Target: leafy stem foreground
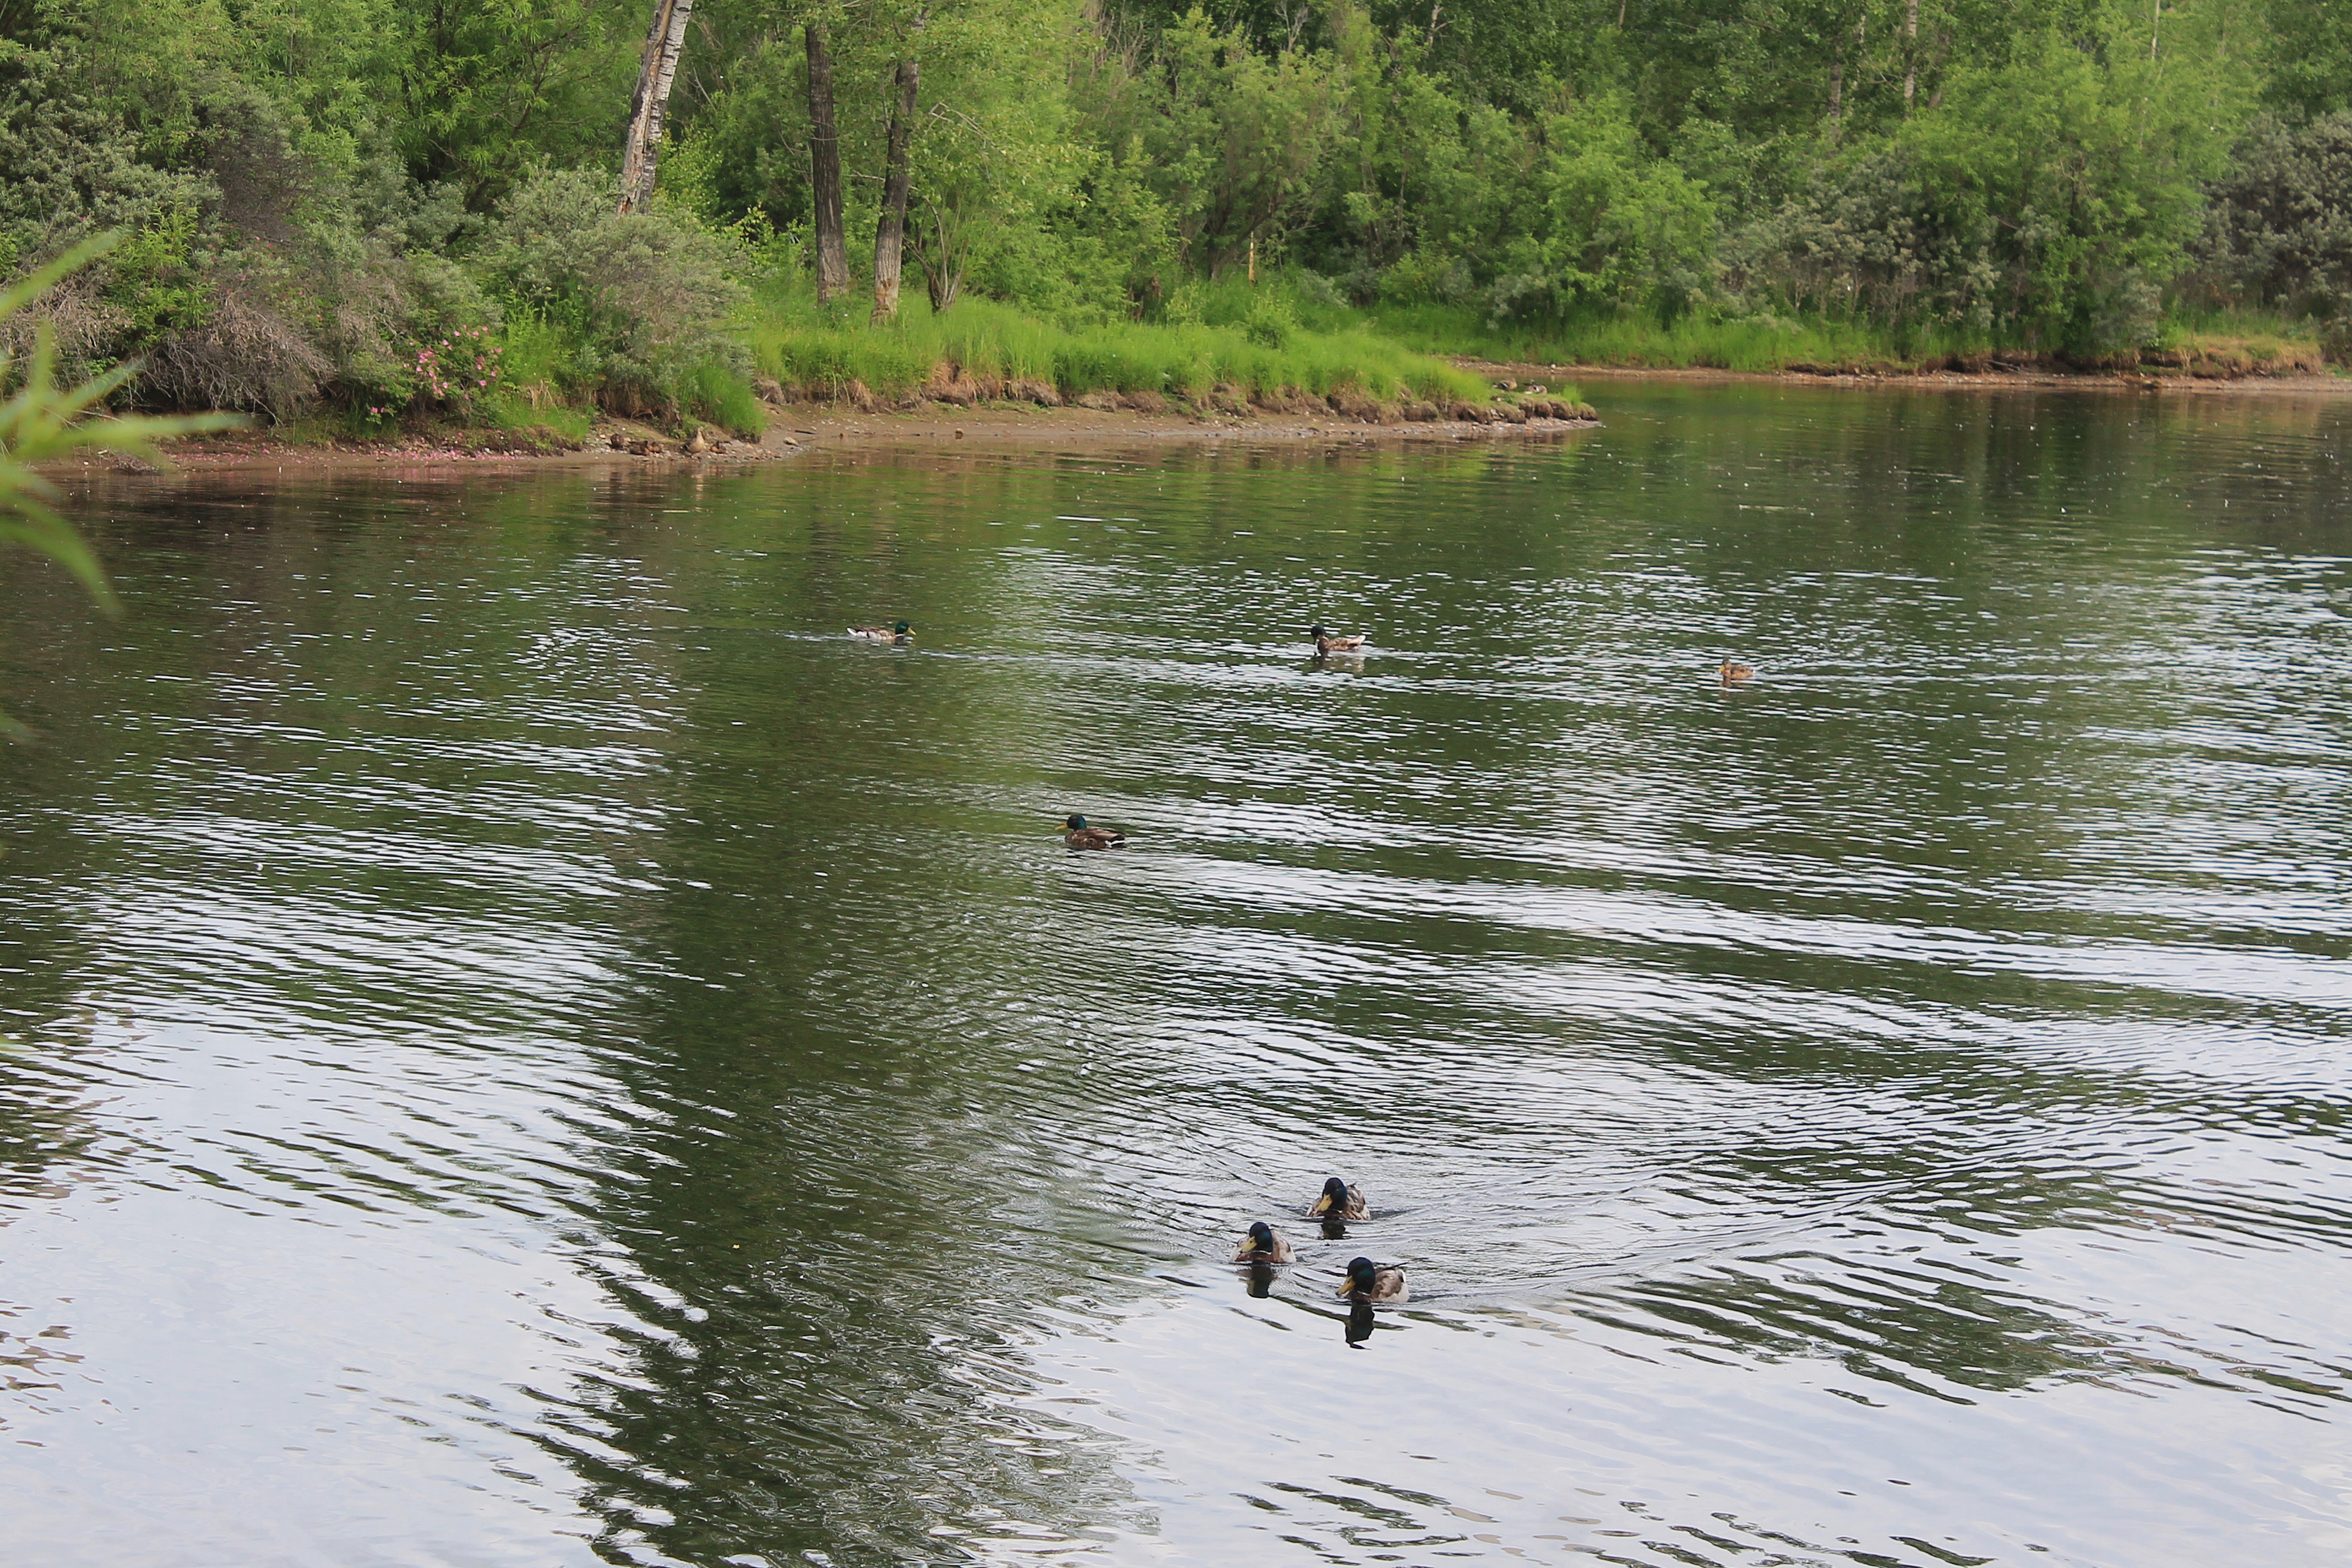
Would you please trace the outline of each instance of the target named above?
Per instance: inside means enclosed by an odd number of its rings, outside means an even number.
[[[0,388],[15,387],[0,409],[0,542],[27,549],[50,559],[75,575],[99,605],[112,614],[120,607],[96,554],[76,529],[56,510],[58,488],[34,466],[77,449],[105,449],[131,456],[160,468],[169,467],[153,444],[168,437],[233,427],[246,423],[240,416],[223,414],[164,416],[111,415],[106,400],[138,374],[138,361],[124,362],[70,388],[57,385],[53,330],[45,321],[37,327],[31,352],[21,365],[0,336]],[[94,236],[0,292],[0,335],[10,321],[55,285],[121,243],[119,232]],[[27,733],[19,722],[0,712],[0,731],[18,739]]]

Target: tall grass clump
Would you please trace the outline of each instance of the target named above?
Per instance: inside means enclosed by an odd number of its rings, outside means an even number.
[[[748,380],[726,365],[706,362],[690,366],[678,379],[679,402],[686,414],[695,419],[719,426],[747,439],[757,439],[764,427],[764,417],[759,399]]]
[[[1485,404],[1493,391],[1481,378],[1353,324],[1329,333],[1307,331],[1281,291],[1268,288],[1254,317],[1244,308],[1213,322],[1193,309],[1160,321],[1061,325],[1000,302],[972,297],[937,315],[919,298],[906,300],[898,321],[879,328],[818,305],[795,279],[779,279],[762,291],[742,330],[757,367],[780,383],[822,399],[843,396],[857,386],[882,397],[904,397],[950,371],[977,383],[1049,384],[1065,399],[1098,392],[1199,399],[1221,390],[1248,397],[1351,390],[1376,403],[1405,398]]]

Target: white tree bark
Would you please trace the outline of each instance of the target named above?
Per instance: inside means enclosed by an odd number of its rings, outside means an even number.
[[[624,216],[649,205],[654,191],[656,162],[666,105],[676,74],[693,0],[656,0],[624,152],[619,212]]]

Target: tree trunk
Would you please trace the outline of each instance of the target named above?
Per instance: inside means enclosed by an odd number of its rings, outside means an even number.
[[[844,230],[843,196],[838,136],[835,121],[832,69],[826,29],[821,22],[810,22],[803,30],[808,62],[812,192],[816,245],[817,297],[820,302],[828,302],[847,290],[849,280]]]
[[[667,100],[672,88],[694,0],[656,0],[625,145],[618,213],[625,216],[649,205],[655,188],[656,161]]]
[[[902,254],[910,187],[910,146],[919,84],[920,62],[911,58],[901,61],[897,69],[898,96],[887,132],[887,166],[883,205],[877,226],[875,261],[874,301],[871,321],[877,323],[894,320],[898,309],[902,269]]]
[[[918,225],[911,233],[910,243],[918,264],[924,276],[934,315],[945,313],[959,298],[964,264],[962,248],[952,235],[953,222],[934,205],[925,239],[925,226]]]
[[[1828,119],[1832,142],[1837,141],[1842,108],[1843,63],[1842,53],[1832,60],[1830,73],[1828,104]]]
[[[1906,0],[1904,102],[1906,118],[1911,111],[1915,101],[1916,81],[1916,57],[1918,25],[1918,0]]]
[[[935,315],[945,313],[960,297],[962,268],[961,263],[950,256],[933,257],[918,253],[926,279],[928,294]]]

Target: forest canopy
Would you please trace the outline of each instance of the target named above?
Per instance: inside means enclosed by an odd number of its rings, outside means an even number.
[[[1006,378],[1376,379],[1441,398],[1443,377],[1397,350],[1629,341],[1863,341],[1916,359],[2022,351],[2089,363],[2129,362],[2188,322],[2231,313],[2340,347],[2352,310],[2352,13],[2336,0],[0,0],[0,280],[26,274],[99,231],[123,242],[51,297],[46,314],[68,365],[89,374],[137,356],[139,401],[390,422],[417,409],[585,406],[752,425],[751,381],[924,380],[935,357],[995,353]],[[1338,334],[1317,372],[1297,356]]]

